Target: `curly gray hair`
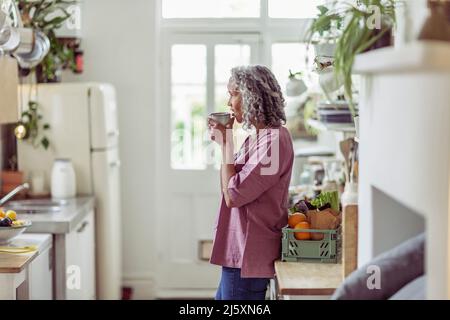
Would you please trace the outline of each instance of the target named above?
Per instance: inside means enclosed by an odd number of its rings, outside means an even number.
[[[272,72],[267,67],[258,65],[252,66],[242,66],[236,67],[231,70],[231,80],[234,84],[234,89],[238,91],[242,95],[243,108],[244,128],[251,128],[254,123],[263,123],[269,127],[278,127],[286,123],[286,118],[284,110],[285,105],[285,101],[279,84]]]

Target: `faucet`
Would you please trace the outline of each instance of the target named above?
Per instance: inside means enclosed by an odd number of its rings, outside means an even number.
[[[23,190],[28,189],[29,189],[29,185],[28,183],[24,183],[24,184],[18,186],[1,199],[0,200],[0,206],[2,206],[6,203],[17,194]]]

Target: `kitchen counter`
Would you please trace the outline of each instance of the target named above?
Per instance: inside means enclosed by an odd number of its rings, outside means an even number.
[[[15,238],[7,245],[1,245],[4,247],[22,247],[34,245],[37,247],[37,250],[29,253],[18,254],[4,253],[0,253],[0,273],[19,273],[25,268],[44,250],[52,245],[52,239],[51,235],[47,234],[21,234]]]
[[[38,255],[38,251],[34,251],[29,253],[14,254],[8,253],[0,253],[0,274],[15,273],[19,273],[25,269]]]
[[[46,276],[45,274],[35,274],[30,268],[37,270],[39,261],[44,261],[48,270],[48,253],[52,245],[52,236],[49,234],[22,234],[13,239],[9,244],[3,246],[14,248],[35,245],[38,250],[27,253],[0,253],[0,300],[6,300],[25,299],[27,300],[32,298],[35,292],[45,288],[34,286]],[[43,254],[47,251],[47,255]]]
[[[28,233],[43,233],[62,234],[69,233],[86,217],[89,212],[93,210],[95,201],[93,196],[84,196],[75,198],[72,200],[67,200],[67,203],[61,206],[61,211],[57,212],[42,213],[36,214],[19,214],[20,219],[32,221],[32,225],[25,231]]]
[[[75,299],[95,299],[95,212],[94,208],[95,198],[91,196],[82,196],[62,201],[55,201],[47,199],[12,201],[9,208],[16,208],[19,219],[32,221],[32,225],[26,229],[26,234],[42,233],[51,234],[53,242],[53,263],[51,272],[54,280],[53,293],[41,295],[39,290],[32,291],[32,297],[39,299],[43,296],[47,298],[52,295],[56,300]],[[68,277],[67,268],[73,265],[78,267],[84,272],[81,289],[66,287]],[[43,284],[37,286],[48,288],[48,280]],[[44,269],[39,271],[44,274]],[[28,213],[32,211],[36,213]]]
[[[322,263],[318,263],[286,262],[276,261],[275,264],[277,288],[277,296],[291,295],[296,296],[300,295],[315,296],[331,296],[343,281],[343,277],[342,264]]]

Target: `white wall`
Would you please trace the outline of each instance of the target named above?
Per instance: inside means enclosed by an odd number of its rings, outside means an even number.
[[[418,216],[411,210],[377,189],[364,182],[373,179],[375,165],[379,165],[380,154],[374,151],[376,146],[367,142],[360,146],[360,158],[361,162],[359,200],[360,205],[359,228],[358,259],[359,266],[366,264],[379,254],[423,231],[425,227],[423,218]],[[411,42],[417,39],[424,22],[428,15],[427,0],[405,0],[406,10],[398,12],[398,25],[402,30],[397,34],[400,38],[396,44],[400,48],[405,42]],[[374,117],[373,110],[368,109],[373,105],[378,105],[377,112],[381,105],[386,105],[382,97],[389,97],[389,102],[393,101],[394,96],[398,93],[398,89],[386,95],[386,90],[375,89],[373,78],[367,79],[363,78],[362,83],[363,88],[360,103],[361,107],[360,114]],[[361,131],[367,132],[360,135],[369,137],[374,130],[373,126],[374,118],[361,123]],[[392,178],[389,174],[381,172],[378,177]],[[367,164],[374,159],[373,167]],[[394,159],[400,159],[397,154]],[[394,117],[390,114],[390,118],[399,119]],[[384,223],[389,220],[388,226]],[[372,214],[372,210],[377,213]],[[398,132],[395,137],[399,136]],[[404,167],[403,163],[400,167]]]
[[[64,81],[95,81],[112,83],[117,91],[119,111],[121,170],[123,236],[123,278],[126,285],[136,285],[137,296],[148,299],[151,295],[152,278],[154,262],[153,232],[154,224],[153,196],[154,192],[154,161],[155,147],[153,130],[155,121],[153,117],[155,106],[154,100],[155,92],[156,45],[155,18],[155,1],[141,0],[85,0],[83,4],[82,19],[83,48],[85,53],[85,73],[79,76],[66,76]]]

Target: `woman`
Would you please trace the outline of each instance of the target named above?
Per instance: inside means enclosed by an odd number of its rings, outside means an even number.
[[[281,230],[287,223],[288,189],[290,181],[293,162],[293,147],[289,132],[282,126],[286,120],[284,109],[284,99],[279,85],[271,71],[265,66],[234,67],[228,86],[230,97],[228,103],[232,113],[232,118],[225,126],[209,118],[208,123],[212,139],[222,147],[222,162],[220,174],[222,190],[222,200],[215,227],[215,237],[211,259],[211,263],[222,266],[222,276],[216,296],[217,300],[264,300],[269,281],[274,275],[274,261],[280,258],[281,240]],[[249,136],[237,154],[233,154],[234,147],[232,130],[234,122],[243,123],[243,127],[255,130],[256,136]]]

